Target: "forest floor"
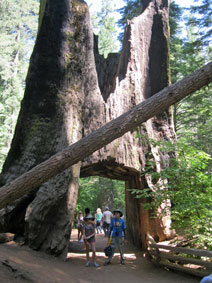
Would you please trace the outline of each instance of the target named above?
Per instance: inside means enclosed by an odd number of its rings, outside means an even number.
[[[101,265],[97,268],[91,266],[85,268],[86,258],[83,243],[77,242],[77,231],[73,229],[70,243],[70,247],[66,263],[60,259],[43,253],[34,251],[25,246],[21,246],[17,243],[11,242],[0,245],[0,282],[3,283],[27,283],[33,282],[40,283],[68,282],[79,283],[143,283],[170,283],[174,282],[179,283],[191,283],[200,282],[199,278],[194,277],[184,274],[165,270],[154,266],[144,257],[143,253],[128,243],[125,245],[125,265],[120,265],[119,254],[115,254],[111,265],[103,266],[105,259],[103,251],[106,245],[107,241],[103,234],[96,235],[97,262]]]

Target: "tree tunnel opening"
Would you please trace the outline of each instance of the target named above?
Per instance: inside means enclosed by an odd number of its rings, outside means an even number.
[[[110,158],[106,160],[102,160],[96,163],[90,164],[84,163],[81,168],[80,175],[78,201],[77,201],[75,217],[76,218],[77,213],[80,209],[84,213],[85,206],[91,208],[91,213],[94,214],[97,208],[101,208],[103,212],[107,205],[111,211],[118,208],[123,210],[125,220],[127,228],[127,238],[131,243],[140,248],[142,243],[141,230],[141,225],[140,200],[136,198],[131,192],[132,189],[142,189],[140,178],[140,173],[134,168],[128,167],[123,164],[118,163],[115,159]],[[90,204],[88,201],[83,204],[82,201],[86,192],[88,192],[92,194],[86,196],[88,200],[90,197]],[[90,192],[92,191],[96,191],[99,187],[99,199]]]
[[[120,209],[123,213],[124,220],[127,222],[126,213],[125,191],[126,187],[125,181],[119,180],[98,176],[92,176],[88,177],[84,177],[79,179],[78,199],[76,205],[74,227],[72,228],[77,228],[77,219],[80,210],[84,217],[85,213],[85,208],[89,208],[93,217],[97,211],[97,208],[101,208],[102,214],[105,210],[106,205],[112,213],[116,209]],[[86,255],[82,236],[78,229],[73,229],[71,234],[67,256],[67,259],[72,258],[78,258]],[[107,244],[107,236],[105,236],[106,231],[102,222],[101,229],[96,230],[96,240],[95,244],[97,259],[98,262],[105,260],[105,256],[104,249]],[[129,258],[136,257],[135,253],[129,250],[128,246],[124,246],[124,258]],[[117,249],[113,260],[115,261],[119,260],[119,253]],[[131,243],[129,236],[127,232],[127,241]]]
[[[85,208],[89,207],[93,216],[96,213],[97,207],[104,211],[107,205],[112,212],[114,208],[115,209],[121,209],[121,210],[125,216],[125,184],[123,181],[111,179],[103,177],[97,176],[92,176],[90,177],[80,178],[79,182],[79,186],[78,197],[76,208],[76,215],[78,215],[78,211],[82,211],[84,215]]]

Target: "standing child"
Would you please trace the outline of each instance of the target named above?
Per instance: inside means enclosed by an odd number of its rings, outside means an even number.
[[[115,216],[112,220],[110,225],[110,229],[108,237],[110,238],[111,233],[112,233],[112,237],[111,244],[112,252],[111,254],[105,262],[104,265],[106,265],[110,264],[116,248],[118,248],[120,253],[121,260],[120,262],[121,264],[125,264],[124,262],[123,243],[125,244],[126,240],[126,225],[124,220],[122,219],[121,218],[123,214],[119,209],[113,211],[113,212]],[[121,239],[124,238],[123,240]]]
[[[95,230],[94,217],[89,213],[88,215],[84,217],[83,236],[84,241],[86,250],[86,255],[87,261],[85,266],[87,267],[90,266],[89,253],[90,246],[93,253],[92,257],[93,261],[93,265],[96,267],[99,267],[99,264],[96,263],[96,257],[95,238]]]

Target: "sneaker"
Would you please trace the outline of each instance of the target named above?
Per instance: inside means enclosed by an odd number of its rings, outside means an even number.
[[[90,265],[90,262],[89,261],[84,265],[87,267],[91,266]]]
[[[123,260],[122,258],[120,263],[123,265],[125,265],[124,258]]]
[[[106,260],[104,263],[104,266],[106,266],[110,264],[111,264],[110,260]]]
[[[93,263],[94,267],[99,267],[100,265],[95,262]]]

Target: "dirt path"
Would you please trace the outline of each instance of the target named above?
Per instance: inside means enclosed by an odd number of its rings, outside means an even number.
[[[155,267],[143,257],[141,252],[128,244],[126,247],[125,259],[126,265],[119,265],[119,255],[115,254],[112,264],[108,266],[103,266],[105,259],[103,251],[107,241],[103,235],[97,235],[96,239],[97,257],[97,261],[100,265],[100,268],[90,267],[85,267],[86,262],[83,244],[77,241],[76,230],[73,230],[70,245],[70,251],[68,254],[68,260],[64,262],[57,258],[52,257],[40,252],[32,251],[26,246],[21,247],[17,244],[13,242],[0,245],[0,283],[21,283],[25,282],[48,283],[60,282],[87,283],[145,283],[170,283],[174,282],[179,283],[193,283],[201,281],[197,278],[179,273],[171,272]]]

